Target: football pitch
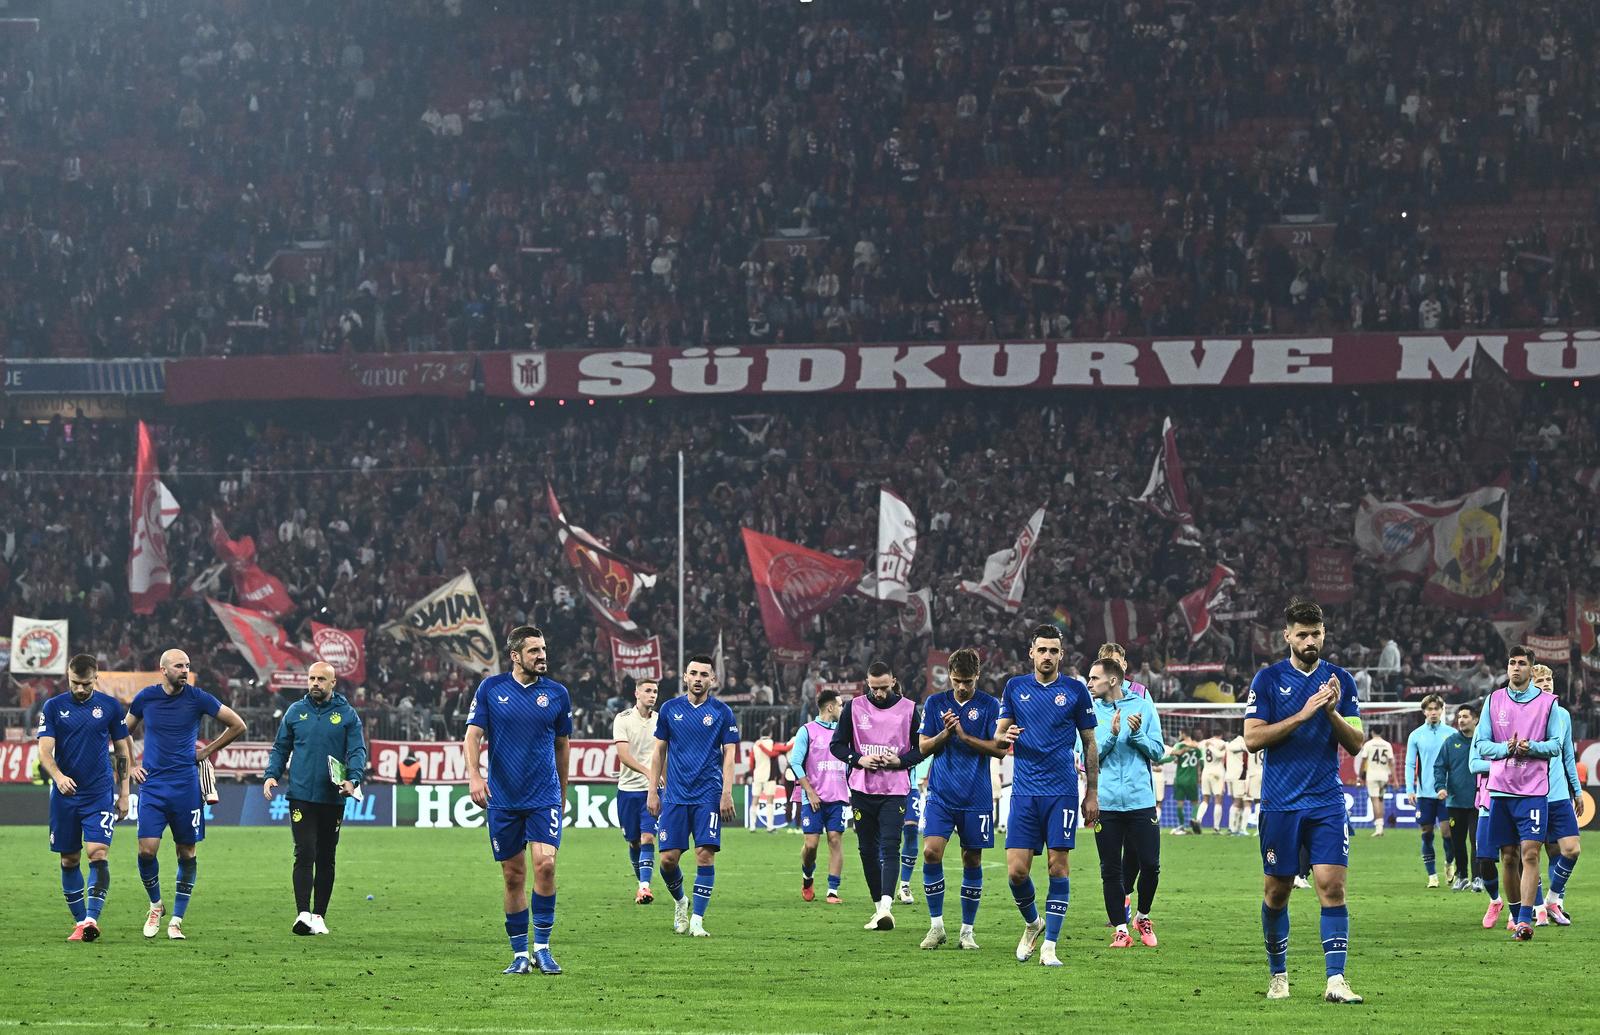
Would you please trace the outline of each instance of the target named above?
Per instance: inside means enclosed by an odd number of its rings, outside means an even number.
[[[1230,1031],[1501,1032],[1533,1022],[1569,1031],[1600,1031],[1600,999],[1589,964],[1600,944],[1599,876],[1579,866],[1567,899],[1578,920],[1569,929],[1542,928],[1528,945],[1480,927],[1486,896],[1425,889],[1415,830],[1397,830],[1378,840],[1358,831],[1352,847],[1350,980],[1365,1006],[1322,1004],[1324,976],[1314,893],[1298,890],[1291,901],[1290,1002],[1268,1002],[1259,915],[1259,854],[1254,838],[1163,836],[1162,882],[1154,913],[1160,947],[1110,950],[1092,837],[1081,831],[1058,971],[1014,962],[1021,922],[1007,890],[1001,852],[989,855],[975,952],[955,951],[960,863],[953,851],[946,862],[948,946],[934,952],[917,949],[928,924],[917,869],[915,906],[897,905],[894,932],[863,932],[868,910],[853,833],[846,833],[845,906],[805,903],[799,897],[798,835],[728,832],[703,940],[671,933],[671,901],[658,879],[656,904],[636,907],[624,843],[615,831],[567,831],[561,852],[555,952],[564,976],[502,977],[508,959],[498,874],[483,830],[346,829],[327,937],[294,937],[289,833],[273,828],[215,828],[205,841],[184,943],[139,934],[147,903],[135,869],[132,838],[121,832],[112,848],[112,886],[98,943],[67,944],[71,924],[43,827],[0,827],[12,909],[0,1030],[366,1031],[435,1033],[700,1032]],[[162,876],[169,907],[174,866],[170,843],[162,846]],[[1042,907],[1043,861],[1034,868]]]

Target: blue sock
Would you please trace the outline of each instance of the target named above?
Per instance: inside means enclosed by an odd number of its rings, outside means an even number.
[[[1536,908],[1544,906],[1544,885],[1541,879],[1536,885],[1533,906]]]
[[[505,913],[505,927],[514,955],[527,955],[528,948],[529,910],[525,909],[516,913]]]
[[[1057,941],[1068,909],[1069,901],[1070,878],[1050,876],[1049,880],[1046,903],[1046,925],[1043,940],[1051,942]]]
[[[182,918],[185,914],[194,886],[197,874],[197,858],[179,859],[177,863],[177,873],[175,883],[175,894],[173,912],[174,918]]]
[[[159,863],[157,858],[153,856],[147,859],[141,855],[137,859],[138,871],[151,903],[155,904],[161,902],[161,893],[159,879]]]
[[[964,867],[960,893],[962,922],[963,926],[973,926],[982,896],[983,872],[981,867]]]
[[[841,879],[841,875],[828,874],[827,885],[829,893],[836,893],[840,887]]]
[[[802,868],[803,886],[810,887],[814,881],[815,865],[815,861],[809,863],[803,863]]]
[[[709,903],[714,888],[715,872],[714,864],[698,866],[693,888],[692,911],[694,915],[703,918]]]
[[[1533,921],[1533,907],[1530,905],[1518,905],[1516,912],[1516,921],[1520,924],[1531,924]]]
[[[1433,832],[1421,833],[1421,855],[1427,872],[1430,876],[1435,875],[1436,871],[1434,844],[1434,836]]]
[[[645,844],[640,846],[638,858],[637,872],[639,881],[647,884],[651,882],[654,871],[654,844]]]
[[[533,933],[532,944],[535,949],[548,947],[553,932],[556,898],[555,894],[545,895],[533,892],[530,901],[530,913]]]
[[[92,880],[87,899],[87,917],[97,920],[101,914],[109,888],[109,864],[107,860],[90,862],[90,869]]]
[[[1344,905],[1332,907],[1323,906],[1321,910],[1321,931],[1322,943],[1325,959],[1326,975],[1330,977],[1344,973],[1348,950],[1349,920],[1348,908]]]
[[[1442,837],[1442,847],[1444,859],[1447,865],[1454,865],[1453,839],[1447,835]]]
[[[1562,898],[1565,892],[1565,888],[1577,862],[1576,858],[1568,858],[1563,855],[1559,855],[1549,863],[1548,871],[1550,894],[1558,898]]]
[[[1499,887],[1498,868],[1495,868],[1495,872],[1487,876],[1481,878],[1483,882],[1485,890],[1493,900],[1499,898]]]
[[[636,880],[640,879],[639,874],[641,851],[641,845],[631,842],[628,844],[630,861]]]
[[[903,833],[900,860],[900,874],[899,879],[902,884],[910,881],[918,853],[918,829],[914,826],[904,826]]]
[[[1269,962],[1269,972],[1273,974],[1285,973],[1288,947],[1290,922],[1287,907],[1275,910],[1263,902],[1261,914],[1264,940]]]
[[[683,878],[681,868],[674,863],[670,864],[664,862],[660,868],[660,874],[666,884],[669,893],[675,901],[681,901],[683,897]]]
[[[86,919],[85,895],[85,883],[80,866],[75,865],[61,868],[61,884],[67,903],[76,922]]]
[[[1018,909],[1026,923],[1035,923],[1039,917],[1035,902],[1035,888],[1030,876],[1021,883],[1010,883],[1009,886]]]
[[[942,919],[945,888],[944,873],[942,863],[930,863],[924,862],[923,869],[924,892],[930,919]]]

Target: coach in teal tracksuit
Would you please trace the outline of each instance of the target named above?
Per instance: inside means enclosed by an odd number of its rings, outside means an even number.
[[[1103,658],[1092,665],[1088,679],[1097,719],[1096,738],[1099,757],[1099,785],[1100,819],[1095,831],[1107,916],[1117,929],[1112,946],[1125,947],[1133,944],[1128,928],[1131,920],[1145,946],[1158,944],[1149,915],[1158,881],[1160,828],[1150,766],[1164,755],[1165,747],[1155,706],[1148,697],[1139,697],[1123,692],[1124,669],[1117,658]],[[1138,904],[1130,917],[1128,899],[1137,883]]]
[[[359,717],[345,697],[333,691],[337,676],[332,666],[319,661],[308,670],[309,694],[285,711],[265,770],[264,795],[269,801],[293,755],[288,781],[294,849],[293,881],[298,913],[291,930],[298,935],[328,934],[325,916],[334,882],[335,857],[346,797],[356,794],[365,774],[368,754]],[[346,768],[345,780],[335,785],[330,776],[328,758],[340,760]]]
[[[1470,768],[1472,744],[1478,714],[1469,706],[1461,705],[1456,710],[1455,731],[1446,738],[1437,751],[1433,766],[1433,783],[1436,788],[1435,797],[1446,805],[1453,856],[1457,863],[1456,877],[1451,890],[1462,890],[1472,886],[1471,869],[1461,861],[1476,859],[1476,832],[1478,816],[1475,801],[1477,778]],[[1473,854],[1465,854],[1470,837]]]

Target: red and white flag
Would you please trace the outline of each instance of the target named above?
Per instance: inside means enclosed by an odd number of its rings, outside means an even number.
[[[1164,421],[1162,430],[1163,440],[1154,461],[1150,477],[1143,492],[1135,501],[1145,505],[1158,515],[1178,525],[1174,537],[1177,541],[1199,546],[1199,531],[1195,525],[1187,491],[1182,462],[1177,449],[1175,428],[1169,416]]]
[[[615,637],[609,638],[613,669],[619,682],[624,678],[631,678],[636,682],[643,680],[661,680],[663,673],[660,636],[652,636],[641,642],[628,642]]]
[[[270,617],[259,612],[223,603],[208,597],[207,602],[226,629],[234,646],[255,671],[259,680],[267,681],[274,672],[282,670],[301,671],[306,667],[307,656],[290,644],[285,630]]]
[[[905,604],[900,608],[899,617],[901,631],[905,634],[912,636],[931,635],[933,631],[931,616],[931,589],[924,588],[909,594]]]
[[[313,622],[309,625],[312,633],[312,651],[317,660],[330,664],[339,678],[354,684],[364,683],[366,679],[365,629],[343,629]]]
[[[156,454],[150,427],[141,420],[137,426],[137,457],[135,478],[131,500],[131,544],[128,570],[129,590],[134,614],[152,614],[158,603],[172,596],[172,578],[168,561],[163,511],[168,508],[163,498],[163,489],[157,475]]]
[[[1087,628],[1092,638],[1125,646],[1142,642],[1150,635],[1156,623],[1148,608],[1143,609],[1130,598],[1109,598],[1092,602],[1085,616]]]
[[[764,624],[770,642],[774,647],[797,651],[808,649],[802,633],[802,624],[830,607],[859,581],[863,565],[858,561],[841,559],[745,528],[742,534]]]
[[[1027,563],[1040,535],[1045,514],[1045,508],[1039,508],[1032,516],[1012,547],[995,552],[986,559],[983,575],[978,582],[963,580],[958,588],[1010,613],[1018,612],[1023,598]]]
[[[1425,603],[1475,611],[1491,611],[1503,601],[1508,494],[1504,484],[1495,484],[1447,501],[1430,499],[1382,501],[1371,495],[1364,497],[1358,509],[1353,537],[1358,548],[1393,580],[1424,582],[1422,596]]]
[[[909,581],[917,547],[918,535],[915,517],[907,503],[887,488],[881,488],[876,579],[873,594],[876,599],[906,603],[909,591]]]
[[[1211,627],[1214,612],[1225,602],[1228,590],[1234,585],[1236,572],[1222,564],[1215,564],[1206,585],[1195,590],[1180,599],[1177,605],[1187,624],[1192,642],[1200,640]]]
[[[219,560],[226,564],[232,578],[236,599],[241,606],[258,611],[272,618],[280,618],[292,612],[294,605],[283,582],[265,571],[255,562],[256,548],[253,537],[248,535],[232,541],[219,517],[213,512],[212,519],[211,541]]]
[[[628,614],[629,608],[643,590],[654,586],[657,575],[648,567],[623,557],[583,528],[567,521],[552,486],[547,484],[547,503],[564,557],[576,576],[580,592],[610,637],[636,642],[643,638],[643,632]]]

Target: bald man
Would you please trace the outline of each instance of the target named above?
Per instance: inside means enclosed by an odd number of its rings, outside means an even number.
[[[156,937],[164,913],[156,854],[167,827],[172,829],[178,863],[172,916],[167,927],[170,940],[185,940],[183,921],[197,875],[196,845],[204,838],[204,810],[199,765],[245,732],[246,726],[240,716],[205,690],[190,685],[191,659],[181,650],[171,649],[161,655],[162,682],[142,689],[129,705],[129,732],[136,741],[143,735],[143,754],[132,775],[140,787],[138,807],[138,868],[151,904],[143,930],[145,938]],[[223,733],[202,747],[197,747],[202,717],[209,715],[225,725]]]
[[[332,666],[319,661],[308,669],[308,695],[285,711],[264,774],[263,795],[270,802],[292,756],[295,764],[290,767],[288,782],[291,826],[294,842],[293,885],[298,913],[291,929],[297,935],[329,934],[325,918],[334,883],[335,857],[346,799],[356,794],[365,772],[368,757],[359,716],[344,696],[335,692],[336,674]],[[335,784],[329,758],[343,764],[343,779]]]

